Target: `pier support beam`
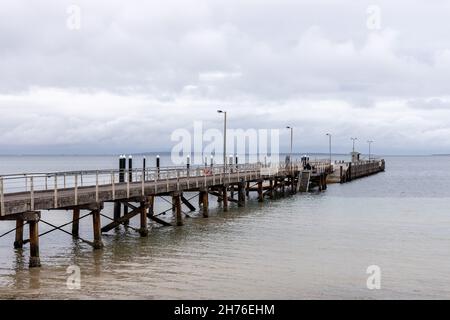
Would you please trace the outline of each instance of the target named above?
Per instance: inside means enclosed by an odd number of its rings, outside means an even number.
[[[247,182],[246,185],[246,195],[248,199],[250,196],[250,182]]]
[[[277,179],[274,179],[273,182],[273,186],[271,194],[272,194],[273,198],[274,198],[278,195],[279,191],[278,188],[279,190],[279,184]]]
[[[15,249],[19,249],[23,247],[23,235],[24,223],[23,219],[17,219],[16,222],[16,227],[15,238],[14,247]]]
[[[116,201],[115,203],[114,201],[114,220],[118,221],[120,219],[121,213],[121,208],[122,206],[120,202]],[[119,226],[117,226],[116,229],[119,229]]]
[[[147,198],[148,206],[148,216],[154,216],[154,201],[155,197],[154,196],[150,196]]]
[[[196,210],[196,208],[190,203],[188,199],[186,199],[182,194],[181,196],[181,200],[184,205],[189,208],[190,211],[192,212]]]
[[[128,214],[128,208],[125,204],[123,207],[123,216],[127,216]],[[129,220],[127,219],[125,219],[123,223],[124,226],[128,226],[129,224]]]
[[[259,202],[263,202],[264,201],[263,194],[263,181],[258,181],[258,200]]]
[[[269,194],[269,198],[272,199],[274,198],[274,183],[273,179],[270,179],[270,184],[269,189],[270,187],[269,191],[270,189]]]
[[[245,206],[245,184],[244,182],[240,182],[238,185],[238,206],[241,207]]]
[[[39,267],[41,266],[39,252],[39,237],[38,224],[39,218],[36,219],[38,220],[29,221],[29,227],[30,249],[30,255],[29,266],[30,268]]]
[[[148,206],[146,202],[142,201],[140,203],[140,226],[139,233],[141,237],[145,237],[148,236],[147,216],[147,208]]]
[[[92,211],[93,223],[93,233],[94,237],[93,246],[94,249],[99,249],[103,248],[103,243],[101,237],[101,227],[100,210],[97,209]]]
[[[205,189],[200,191],[200,195],[199,195],[202,207],[202,211],[203,217],[207,218],[209,215],[209,200],[208,193],[207,189]]]
[[[295,180],[296,180],[294,175],[293,174],[290,178],[291,194],[295,194],[296,192]]]
[[[222,188],[222,193],[223,207],[224,211],[228,211],[228,200],[227,185],[224,185]]]
[[[182,216],[181,203],[181,197],[179,193],[173,193],[172,198],[172,202],[173,208],[175,212],[174,213],[176,218],[176,222],[177,226],[182,226],[183,224]]]
[[[74,210],[73,208],[73,213],[72,230],[72,236],[76,238],[79,237],[79,226],[80,210],[79,208],[75,208]]]

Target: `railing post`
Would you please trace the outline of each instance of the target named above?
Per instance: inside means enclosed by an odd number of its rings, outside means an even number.
[[[99,173],[100,172],[96,171],[96,201],[98,204],[99,200]]]
[[[58,206],[58,189],[57,180],[57,176],[55,173],[54,182],[54,205],[56,209]]]
[[[78,205],[78,176],[79,175],[75,174],[74,179],[75,179],[74,184],[74,194],[75,192],[74,198],[75,196],[74,201],[75,205]]]
[[[113,171],[111,171],[111,177],[112,193],[112,199],[115,200],[115,176]]]
[[[31,175],[30,180],[30,211],[34,211],[34,206],[35,208],[34,203],[34,179]]]
[[[142,184],[142,196],[144,196],[145,192],[145,168],[144,166],[142,173],[142,180],[141,178],[142,182],[141,180]]]
[[[169,175],[168,177],[169,173],[170,172],[166,171],[166,191],[170,190],[169,189],[169,180],[168,182],[169,177]]]
[[[0,210],[0,216],[4,216],[5,214],[4,197],[4,188],[3,179],[4,178],[0,177]]]
[[[127,187],[127,198],[130,198],[130,181],[132,178],[132,173],[129,169],[128,171]]]

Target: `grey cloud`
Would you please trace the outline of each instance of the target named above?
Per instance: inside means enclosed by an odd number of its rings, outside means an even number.
[[[436,109],[443,109],[450,110],[450,101],[439,98],[432,98],[430,99],[416,99],[408,101],[408,105],[413,108],[429,110]]]
[[[284,127],[286,122],[295,122],[303,136],[298,138],[300,148],[321,149],[323,144],[323,132],[333,130],[337,136],[358,135],[376,139],[382,150],[417,150],[436,153],[444,146],[416,138],[435,127],[444,128],[450,125],[445,119],[449,106],[446,99],[450,77],[450,43],[446,31],[449,4],[444,1],[378,1],[382,16],[382,30],[370,31],[366,26],[366,9],[370,1],[259,1],[110,1],[11,1],[3,2],[0,11],[0,107],[3,114],[0,146],[5,150],[20,150],[26,146],[48,146],[48,150],[85,150],[119,150],[129,141],[133,141],[137,149],[166,148],[172,128],[189,126],[193,120],[205,119],[211,126],[221,126],[214,112],[218,105],[228,106],[233,121],[230,125],[245,127]],[[70,3],[81,7],[81,29],[73,32],[66,27],[67,7]],[[336,147],[346,151],[348,138],[336,138]],[[394,102],[393,110],[384,106]],[[436,140],[435,133],[425,137]],[[423,109],[433,111],[424,115]]]

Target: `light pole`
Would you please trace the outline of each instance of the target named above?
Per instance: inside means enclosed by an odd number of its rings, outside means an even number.
[[[292,161],[293,144],[293,127],[288,126],[285,128],[290,129],[290,151],[289,162],[291,165]]]
[[[332,161],[331,148],[331,139],[332,135],[330,133],[326,133],[326,134],[329,138],[329,155],[330,165]]]
[[[371,159],[371,144],[375,141],[371,140],[368,140],[367,142],[369,145],[369,162]]]
[[[355,141],[359,139],[355,137],[354,137],[349,138],[353,141],[353,149],[352,150],[354,154],[355,151]]]
[[[217,110],[218,113],[223,113],[224,115],[224,123],[223,134],[224,138],[223,147],[223,160],[224,170],[226,170],[226,165],[227,161],[226,157],[226,140],[227,122],[227,112],[222,110]]]

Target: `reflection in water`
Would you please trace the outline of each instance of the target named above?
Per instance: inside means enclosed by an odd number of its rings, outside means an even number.
[[[29,289],[34,290],[40,289],[40,283],[41,273],[41,269],[39,268],[32,268],[30,269],[29,270]]]
[[[174,299],[185,298],[201,299],[222,298],[262,299],[333,298],[450,298],[450,286],[448,244],[448,229],[450,217],[447,213],[450,193],[446,186],[450,185],[449,159],[388,158],[388,170],[384,173],[343,185],[332,185],[323,193],[297,195],[261,204],[254,200],[242,209],[231,204],[230,211],[225,213],[219,208],[212,208],[208,220],[197,213],[190,213],[183,227],[161,227],[152,223],[149,237],[143,239],[134,230],[121,228],[103,235],[104,250],[97,250],[61,232],[55,232],[40,238],[42,268],[28,270],[29,246],[21,250],[12,250],[13,236],[0,240],[0,298],[65,298],[69,299],[100,298]],[[367,290],[367,267],[374,264],[380,266],[382,274],[381,290]],[[423,162],[438,161],[430,168],[429,177],[441,177],[433,180],[433,188],[422,188],[428,183],[404,167],[427,167]],[[81,271],[81,290],[71,290],[66,287],[67,269],[71,265],[78,265]],[[43,217],[58,225],[67,222],[71,216],[60,212],[43,212]],[[92,220],[86,219],[80,223],[80,237],[92,239]],[[169,208],[164,201],[158,201],[157,213]],[[112,214],[112,206],[106,205],[104,214]],[[130,224],[137,227],[139,220],[137,216]],[[0,224],[1,232],[11,226]],[[218,205],[212,197],[209,205]],[[171,219],[171,211],[163,219]],[[40,232],[46,232],[46,227],[42,226]]]

